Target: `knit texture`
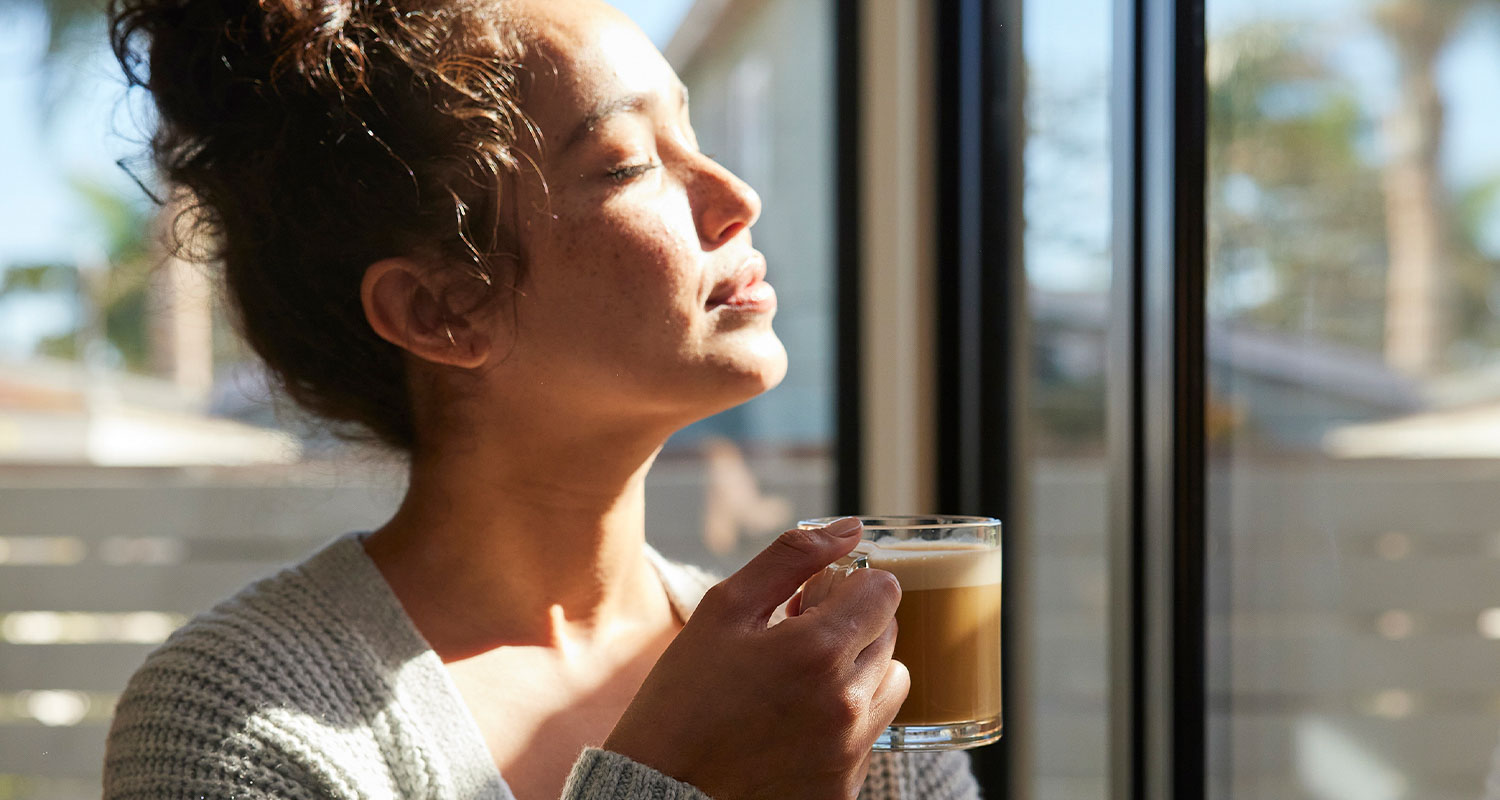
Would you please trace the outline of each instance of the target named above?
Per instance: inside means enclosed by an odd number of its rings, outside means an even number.
[[[598,798],[649,798],[653,800],[705,800],[706,795],[689,784],[674,780],[657,771],[616,753],[589,747],[575,764],[564,789],[563,797]],[[586,791],[578,787],[588,787]]]
[[[148,658],[122,695],[109,736],[104,774],[105,800],[229,798],[260,800],[415,798],[514,800],[446,669],[412,624],[355,535],[340,538],[304,562],[250,586],[182,628]],[[964,754],[876,754],[860,797],[873,800],[976,798],[979,794]],[[578,759],[564,789],[564,800],[707,800],[698,790],[620,755],[590,747]],[[700,570],[668,561],[649,551],[675,608],[686,619],[714,579]]]

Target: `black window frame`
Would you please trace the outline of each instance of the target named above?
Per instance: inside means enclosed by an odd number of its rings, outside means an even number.
[[[1205,188],[1207,149],[1204,0],[1118,0],[1115,4],[1111,130],[1113,145],[1113,255],[1108,396],[1110,450],[1111,708],[1111,796],[1124,798],[1202,798],[1207,792],[1207,722],[1205,444]]]
[[[1015,565],[1026,528],[1018,498],[1021,450],[1017,427],[1022,401],[1021,325],[1026,318],[1023,255],[1022,160],[1025,138],[1021,3],[986,0],[951,0],[937,5],[934,29],[936,138],[935,203],[936,354],[936,503],[947,513],[994,516],[1005,521],[1001,558]],[[1005,797],[1011,773],[1011,738],[971,751],[973,769],[987,797]],[[1009,579],[1002,588],[1002,671],[1005,695],[1010,693],[1014,674],[1017,582]],[[1017,705],[1007,704],[1006,728],[1016,725]]]
[[[1110,798],[1203,798],[1207,788],[1207,585],[1205,487],[1205,199],[1207,124],[1204,0],[1114,0],[1111,115],[1113,199],[1107,409],[1110,486],[1109,574]],[[1025,542],[1018,432],[1024,376],[1025,279],[1022,246],[1022,155],[1025,139],[1021,0],[946,0],[938,5],[934,32],[936,141],[935,194],[937,442],[934,495],[945,512],[996,515],[1007,521],[1006,563]],[[836,0],[838,41],[839,415],[837,499],[841,508],[860,508],[859,399],[859,13],[874,13],[857,0]],[[1011,795],[1010,734],[1001,743],[973,751],[975,769],[988,798]],[[1005,598],[1007,640],[1015,628],[1014,601]],[[1007,727],[1014,726],[1016,704],[1007,704]]]

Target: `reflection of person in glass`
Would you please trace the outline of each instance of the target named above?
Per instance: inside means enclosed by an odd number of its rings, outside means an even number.
[[[116,50],[145,82],[161,111],[154,149],[161,172],[198,199],[246,337],[299,402],[334,422],[356,425],[410,454],[410,486],[400,511],[378,531],[344,537],[300,565],[251,587],[181,630],[139,670],[118,706],[105,765],[106,797],[723,797],[961,797],[977,793],[962,755],[871,755],[870,748],[908,690],[906,668],[891,660],[898,589],[890,575],[869,570],[810,613],[767,624],[803,580],[856,544],[856,522],[785,534],[738,573],[714,587],[696,570],[664,561],[644,543],[643,479],[659,447],[674,430],[760,393],[783,378],[786,356],[770,325],[776,299],[748,234],[760,211],[756,193],[700,151],[688,121],[686,92],[648,40],[617,12],[594,0],[116,0]]]
[[[764,494],[740,447],[725,437],[712,436],[705,439],[701,449],[704,465],[705,489],[703,542],[707,549],[716,555],[725,555],[733,552],[740,546],[742,530],[763,542],[794,517],[790,502],[782,497]]]

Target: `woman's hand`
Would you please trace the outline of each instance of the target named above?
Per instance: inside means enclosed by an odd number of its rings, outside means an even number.
[[[851,550],[859,540],[860,524],[846,517],[818,530],[788,530],[737,573],[711,589],[661,658],[603,746],[693,785],[718,800],[749,798],[852,798],[865,780],[872,743],[895,716],[910,687],[906,666],[891,659],[896,633],[894,613],[900,598],[900,586],[890,573],[874,569],[856,570],[819,605],[767,628],[772,613],[818,570]]]

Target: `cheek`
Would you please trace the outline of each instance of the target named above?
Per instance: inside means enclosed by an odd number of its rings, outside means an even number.
[[[564,290],[572,300],[594,306],[603,319],[623,315],[637,319],[663,318],[670,323],[686,323],[701,288],[695,266],[695,254],[663,220],[639,221],[629,225],[602,215],[589,224],[559,226],[553,240],[557,245],[546,262],[566,274],[569,285]]]

